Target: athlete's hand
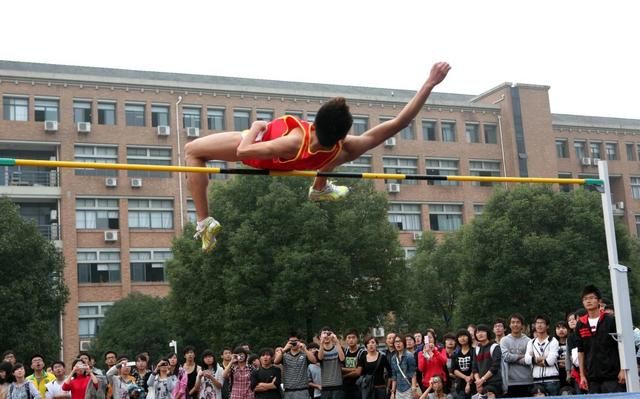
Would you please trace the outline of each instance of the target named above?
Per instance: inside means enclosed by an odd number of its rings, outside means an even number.
[[[439,62],[434,64],[430,72],[429,79],[428,77],[427,83],[432,86],[435,86],[443,81],[447,75],[451,67],[448,63],[444,62]]]

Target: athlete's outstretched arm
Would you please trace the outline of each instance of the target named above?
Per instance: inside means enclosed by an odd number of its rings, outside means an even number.
[[[416,94],[405,106],[397,116],[374,127],[359,136],[346,136],[343,149],[348,153],[348,160],[354,160],[367,151],[379,145],[409,125],[416,116],[426,101],[434,87],[438,84],[442,82],[451,68],[449,64],[445,62],[438,62],[432,67],[428,78]]]

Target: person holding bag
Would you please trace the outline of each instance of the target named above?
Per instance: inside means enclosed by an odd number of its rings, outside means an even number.
[[[421,395],[415,374],[416,370],[416,365],[414,357],[411,353],[406,350],[404,337],[398,333],[394,340],[394,345],[395,351],[391,359],[392,377],[391,399],[418,399]]]
[[[357,368],[361,369],[361,373],[356,382],[361,394],[361,399],[385,399],[386,395],[385,373],[385,369],[388,376],[392,373],[389,361],[385,354],[378,351],[376,339],[372,336],[366,336],[364,342],[366,346],[366,351],[362,352],[358,358]]]

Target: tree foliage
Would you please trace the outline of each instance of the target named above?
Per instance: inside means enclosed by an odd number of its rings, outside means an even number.
[[[450,331],[454,325],[453,316],[459,293],[460,274],[465,265],[464,252],[462,248],[462,233],[454,233],[446,237],[438,244],[435,236],[431,233],[425,233],[417,248],[416,255],[412,260],[409,267],[409,294],[405,298],[405,305],[401,317],[410,331],[423,331],[427,328],[435,328],[442,331]]]
[[[212,254],[200,254],[199,243],[191,238],[192,226],[174,244],[174,259],[167,265],[172,289],[170,297],[172,313],[180,330],[178,335],[188,340],[200,339],[215,346],[246,341],[256,345],[279,345],[292,328],[309,335],[327,323],[338,331],[350,327],[365,329],[379,324],[378,317],[397,308],[404,281],[404,265],[397,239],[397,232],[388,224],[386,212],[387,202],[385,196],[374,191],[371,184],[357,182],[346,200],[336,203],[312,203],[305,198],[310,180],[301,178],[270,178],[242,176],[223,184],[214,185],[210,193],[212,213],[223,225],[218,246]]]
[[[610,284],[606,243],[600,198],[599,194],[583,190],[575,190],[569,193],[555,191],[548,187],[519,186],[508,190],[498,190],[486,206],[482,215],[465,228],[461,235],[464,267],[460,276],[460,291],[455,310],[456,321],[465,322],[490,322],[497,316],[507,317],[514,312],[523,313],[527,319],[544,312],[554,320],[561,320],[566,312],[580,307],[580,293],[585,284],[595,284],[610,298]],[[620,263],[632,266],[638,261],[631,257],[635,247],[624,226],[618,225],[616,231]],[[635,288],[635,273],[629,273],[630,286]]]
[[[135,292],[128,296],[114,303],[106,314],[93,345],[92,350],[99,359],[108,350],[114,351],[119,354],[127,355],[131,358],[143,350],[149,352],[154,360],[172,351],[168,344],[172,338],[172,328],[168,316],[166,298],[154,297]]]
[[[49,360],[58,359],[60,350],[59,327],[60,315],[68,298],[68,290],[62,278],[64,267],[64,260],[60,252],[38,232],[36,226],[21,217],[16,206],[7,199],[0,198],[0,284],[0,301],[3,305],[3,310],[0,314],[0,348],[13,350],[18,354],[18,359],[26,361],[33,353],[41,353]]]

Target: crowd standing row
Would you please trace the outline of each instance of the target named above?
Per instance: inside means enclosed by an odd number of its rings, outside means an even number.
[[[421,399],[519,397],[590,393],[625,392],[625,373],[620,368],[615,331],[615,317],[601,306],[602,295],[595,286],[586,286],[582,294],[583,312],[569,314],[566,321],[556,322],[552,337],[550,320],[544,315],[535,316],[531,338],[525,334],[526,324],[521,314],[512,314],[507,321],[497,319],[492,328],[486,325],[470,326],[453,334],[446,334],[440,342],[433,330],[406,335],[390,333],[386,336],[386,349],[381,350],[375,337],[365,336],[361,345],[358,332],[352,329],[344,335],[344,348],[335,333],[328,327],[322,329],[316,341],[305,344],[297,333],[291,333],[283,347],[261,349],[252,355],[248,345],[223,349],[220,364],[212,350],[205,350],[196,357],[195,348],[188,346],[183,349],[184,363],[180,364],[176,353],[162,358],[150,369],[149,353],[138,354],[134,360],[110,351],[104,355],[105,373],[96,367],[96,359],[88,353],[81,353],[68,369],[62,361],[54,361],[47,370],[42,355],[32,355],[29,364],[34,373],[26,377],[25,367],[17,362],[13,351],[5,351],[0,368],[0,399],[162,399]]]

